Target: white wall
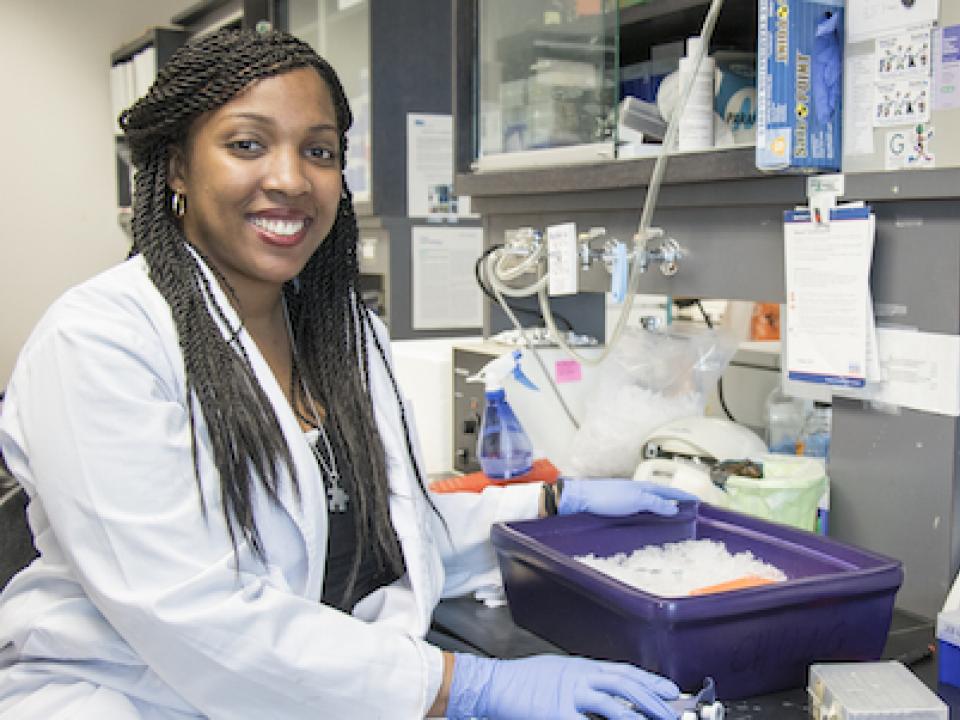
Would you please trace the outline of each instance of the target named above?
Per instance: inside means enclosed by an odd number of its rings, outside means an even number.
[[[0,50],[0,97],[4,106],[0,116],[0,138],[4,139],[0,173],[0,321],[0,390],[6,385],[20,347],[47,306],[68,287],[125,258],[129,243],[116,222],[115,167],[109,85],[109,54],[153,26],[166,25],[175,14],[194,4],[196,0],[0,0],[0,25],[4,30]]]

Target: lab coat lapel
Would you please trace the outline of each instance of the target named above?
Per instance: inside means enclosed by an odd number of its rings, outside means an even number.
[[[442,571],[438,566],[438,556],[427,529],[430,524],[424,497],[418,485],[408,456],[399,406],[388,376],[371,341],[369,356],[371,365],[371,390],[378,427],[384,447],[391,494],[390,502],[391,518],[401,544],[409,580],[416,602],[422,632],[426,632],[434,606],[442,585]],[[407,414],[413,434],[412,418]],[[382,337],[380,342],[389,342]]]
[[[257,379],[271,403],[291,453],[299,482],[299,501],[294,493],[292,481],[281,466],[283,477],[278,494],[280,502],[297,527],[305,542],[308,568],[304,591],[307,597],[320,597],[322,591],[323,573],[325,565],[327,534],[326,498],[322,478],[314,455],[295,415],[267,363],[253,339],[243,328],[239,317],[211,271],[198,255],[193,253],[206,276],[212,295],[208,301],[219,306],[227,323],[219,322],[225,339],[236,337],[243,347],[252,366]]]

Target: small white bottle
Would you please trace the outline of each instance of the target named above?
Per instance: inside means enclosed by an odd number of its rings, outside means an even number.
[[[678,138],[678,148],[681,152],[687,151],[712,149],[714,144],[714,118],[715,60],[705,55],[693,80],[693,86],[686,104],[679,119]],[[679,85],[678,92],[681,96],[694,71],[697,56],[701,46],[701,36],[687,38],[686,56],[679,60]]]

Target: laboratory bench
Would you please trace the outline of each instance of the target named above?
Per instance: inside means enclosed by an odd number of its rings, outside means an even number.
[[[509,659],[544,653],[565,653],[562,649],[516,625],[513,621],[508,607],[488,607],[471,597],[443,600],[435,610],[432,629],[428,639],[444,649]],[[935,657],[924,653],[934,639],[934,622],[900,610],[895,610],[883,657],[887,659],[900,659],[929,687],[933,689],[949,706],[951,719],[960,718],[960,688],[937,684],[937,663]],[[756,720],[760,718],[775,718],[779,720],[807,720],[809,716],[805,686],[758,697],[724,703],[727,720]]]

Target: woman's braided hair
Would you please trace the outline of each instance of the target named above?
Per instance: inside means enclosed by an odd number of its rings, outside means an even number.
[[[334,70],[307,44],[283,32],[220,31],[183,45],[164,66],[147,94],[119,117],[136,167],[132,251],[145,257],[151,280],[170,305],[184,360],[195,474],[200,481],[193,399],[197,402],[205,420],[220,480],[223,509],[234,548],[238,531],[262,560],[266,553],[253,516],[252,491],[257,478],[271,499],[277,500],[280,463],[288,467],[295,491],[299,490],[290,452],[271,406],[236,335],[225,339],[219,324],[227,321],[216,302],[208,302],[211,290],[170,208],[171,191],[167,177],[170,148],[184,147],[191,124],[202,114],[221,107],[253,82],[297,68],[314,67],[329,87],[336,111],[342,158],[346,150],[346,131],[353,122],[345,94]],[[284,288],[300,364],[295,362],[293,388],[295,406],[306,408],[303,383],[324,406],[328,423],[339,433],[354,480],[357,544],[345,594],[351,593],[359,568],[361,547],[372,546],[378,567],[403,572],[403,559],[389,516],[386,463],[369,392],[367,341],[370,336],[389,373],[389,364],[356,289],[359,269],[356,247],[358,234],[351,196],[345,184],[333,228],[295,281]],[[402,414],[409,455],[422,490],[426,493],[405,418]],[[397,384],[391,371],[390,380],[399,401]]]

